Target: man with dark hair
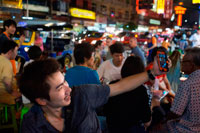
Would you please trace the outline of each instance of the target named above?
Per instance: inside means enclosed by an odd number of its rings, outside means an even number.
[[[15,104],[15,99],[20,96],[20,93],[14,87],[16,86],[14,78],[13,69],[10,61],[9,60],[15,59],[15,58],[17,54],[18,46],[15,42],[10,40],[6,40],[5,42],[4,40],[4,45],[2,45],[1,49],[0,62],[1,62],[0,65],[0,103],[9,104]]]
[[[193,48],[187,49],[185,50],[185,54],[182,60],[181,67],[182,72],[183,72],[188,75],[189,75],[188,79],[180,84],[171,108],[170,111],[172,112],[168,115],[168,119],[174,119],[167,123],[168,130],[171,132],[183,132],[187,133],[192,132],[200,132],[200,104],[200,99],[199,101],[200,95],[200,77],[199,79],[200,73],[200,48],[195,47]]]
[[[108,48],[110,48],[111,56],[112,54],[112,59],[108,60],[107,60],[101,64],[99,68],[98,67],[97,71],[101,80],[103,80],[104,83],[108,83],[114,80],[121,79],[121,75],[120,72],[123,64],[125,60],[123,55],[124,49],[123,45],[119,42],[116,42],[116,43],[112,45]]]
[[[101,132],[99,122],[96,115],[95,110],[96,108],[101,106],[107,102],[109,96],[114,96],[134,89],[142,84],[148,80],[153,76],[151,72],[145,72],[132,76],[126,78],[114,84],[109,85],[83,85],[75,87],[71,89],[68,84],[65,80],[63,74],[59,70],[59,64],[56,60],[52,59],[48,59],[46,60],[42,60],[36,61],[26,66],[19,80],[19,87],[21,91],[28,99],[36,104],[31,108],[27,114],[25,114],[22,123],[22,132],[54,132],[85,133],[92,132],[99,133]],[[157,62],[155,61],[154,69],[152,71],[155,75],[160,73],[158,69]]]
[[[4,43],[5,40],[11,40],[11,35],[15,35],[14,34],[16,30],[16,22],[14,20],[8,19],[10,20],[5,20],[3,24],[4,31],[0,36],[0,54],[1,52],[1,48]]]
[[[70,87],[85,84],[100,84],[100,82],[98,74],[96,71],[97,70],[92,70],[92,68],[94,64],[94,47],[91,45],[87,43],[82,43],[84,44],[80,44],[76,46],[75,45],[74,53],[75,61],[77,65],[67,70],[65,77],[66,81],[67,81]]]
[[[28,55],[30,59],[29,61],[25,62],[24,66],[25,66],[34,61],[35,60],[39,60],[42,54],[42,52],[40,48],[41,47],[35,46],[31,46],[29,50],[28,51]]]
[[[1,54],[1,50],[3,46],[1,46],[6,44],[4,42],[7,40],[12,40],[12,36],[13,36],[16,30],[16,26],[17,26],[16,22],[14,20],[8,19],[9,20],[5,20],[3,24],[4,31],[0,36],[0,52]],[[11,62],[13,67],[13,71],[15,75],[17,73],[17,69],[19,68],[16,68],[15,59],[11,60]],[[24,34],[22,34],[19,39],[19,46],[24,42],[25,38]],[[19,66],[17,67],[20,67],[20,63]]]
[[[144,126],[147,127],[150,125],[151,121],[151,112],[149,104],[149,98],[147,94],[147,88],[142,85],[140,85],[140,86],[133,90],[110,98],[109,99],[104,108],[106,117],[107,124],[109,132],[110,133],[144,133]],[[121,74],[122,78],[126,78],[126,77],[140,73],[145,71],[145,68],[143,63],[140,57],[136,56],[128,56],[126,60],[122,67],[121,72]],[[113,81],[110,83],[115,83],[119,81],[120,80],[115,80],[117,81]]]
[[[5,20],[3,24],[3,27],[4,31],[0,36],[0,53],[1,51],[1,46],[5,43],[2,43],[6,40],[11,40],[13,35],[14,35],[15,31],[16,31],[16,27],[17,25],[15,21],[11,19],[7,19],[9,20]],[[25,38],[24,34],[21,34],[20,37],[19,42],[19,46],[24,42]]]

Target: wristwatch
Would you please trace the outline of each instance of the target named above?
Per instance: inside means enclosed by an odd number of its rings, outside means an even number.
[[[150,80],[155,80],[155,76],[151,73],[151,70],[147,70],[147,73]]]

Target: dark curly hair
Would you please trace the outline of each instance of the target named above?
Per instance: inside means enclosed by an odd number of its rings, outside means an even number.
[[[18,85],[20,90],[22,94],[26,97],[32,102],[37,104],[35,100],[37,98],[43,98],[49,100],[50,100],[49,92],[50,90],[50,86],[48,82],[47,83],[47,78],[51,76],[56,72],[60,71],[59,63],[54,59],[50,58],[48,59],[35,61],[27,65],[24,69],[24,70],[18,80]]]

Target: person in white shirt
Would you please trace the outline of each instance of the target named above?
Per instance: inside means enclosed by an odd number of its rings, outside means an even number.
[[[196,34],[195,32],[189,39],[190,42],[192,42],[192,47],[200,47],[200,29],[198,29]]]
[[[97,71],[99,75],[100,80],[104,83],[108,84],[109,82],[114,80],[121,79],[121,73],[120,75],[121,69],[125,60],[123,55],[124,49],[123,45],[119,42],[116,42],[116,43],[112,45],[109,47],[110,49],[111,54],[112,58],[103,62],[97,70]]]

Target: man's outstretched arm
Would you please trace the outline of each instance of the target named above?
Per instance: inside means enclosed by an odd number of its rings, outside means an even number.
[[[110,89],[110,96],[116,96],[116,95],[130,91],[138,87],[149,80],[149,78],[147,72],[145,72],[147,71],[143,72],[139,74],[133,75],[125,78],[116,83],[112,84],[109,85]]]

